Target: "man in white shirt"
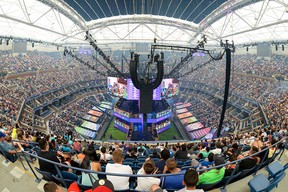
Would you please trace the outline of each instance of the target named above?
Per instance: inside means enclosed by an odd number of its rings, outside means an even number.
[[[106,172],[109,173],[127,174],[131,174],[133,173],[131,167],[127,165],[122,165],[123,159],[124,161],[122,150],[118,149],[119,150],[115,150],[112,155],[112,160],[113,160],[115,164],[110,164],[109,162],[106,166]],[[111,181],[114,186],[114,189],[117,190],[122,190],[129,189],[129,177],[127,177],[113,176],[107,175],[107,179]]]
[[[185,174],[183,183],[185,186],[186,187],[174,192],[204,192],[204,190],[202,189],[196,189],[196,184],[197,184],[199,180],[199,176],[196,170],[192,169],[188,169]],[[162,189],[157,185],[152,185],[151,190],[149,191],[154,192],[165,192],[167,191]]]
[[[216,154],[220,155],[222,151],[221,147],[221,143],[219,142],[220,141],[216,142],[216,148],[212,150],[209,151],[215,155]]]
[[[151,177],[138,177],[137,180],[137,185],[136,190],[141,191],[150,191],[150,189],[153,184],[157,184],[158,185],[160,184],[160,180],[159,178]],[[157,170],[157,168],[155,166],[155,162],[152,160],[147,160],[142,167],[138,172],[137,174],[147,174],[147,175],[151,174],[155,174]]]

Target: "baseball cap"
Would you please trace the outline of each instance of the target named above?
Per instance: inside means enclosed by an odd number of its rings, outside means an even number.
[[[5,137],[7,136],[3,133],[1,132],[0,132],[0,138]]]
[[[112,183],[110,183],[112,182],[106,179],[99,179],[101,180],[97,180],[93,183],[92,190],[93,188],[93,192],[114,192],[114,187]]]

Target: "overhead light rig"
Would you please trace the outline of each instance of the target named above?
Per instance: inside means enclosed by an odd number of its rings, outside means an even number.
[[[123,78],[125,77],[125,75],[119,71],[117,67],[113,64],[108,56],[106,56],[106,54],[97,46],[96,42],[97,42],[92,36],[89,32],[90,31],[86,31],[86,35],[85,39],[87,42],[88,40],[90,44],[98,53],[110,66],[116,73],[119,76]]]
[[[185,64],[193,58],[193,54],[197,52],[201,52],[206,53],[211,57],[211,61],[216,60],[221,60],[224,54],[225,54],[225,50],[221,53],[215,57],[212,55],[212,51],[207,49],[205,49],[205,45],[207,42],[206,36],[204,34],[201,38],[201,41],[198,41],[198,45],[195,47],[176,46],[172,45],[161,45],[157,44],[151,45],[151,55],[152,53],[152,56],[156,49],[160,49],[179,51],[185,51],[189,53],[183,58],[181,60],[167,75],[164,75],[165,78],[179,78],[183,76],[184,75],[180,73],[180,71],[185,65]],[[235,52],[235,48],[234,43],[228,46],[228,42],[227,40],[225,45],[225,43],[220,44],[221,47],[226,48],[225,46],[227,45],[227,48],[232,48]],[[194,71],[204,66],[202,65],[199,66],[192,70]],[[206,66],[209,63],[205,63]]]
[[[77,61],[81,63],[82,64],[83,64],[89,68],[95,71],[101,75],[105,77],[108,75],[104,73],[98,70],[97,70],[95,66],[91,66],[88,61],[86,62],[79,58],[78,57],[77,55],[73,54],[71,50],[69,50],[69,52],[67,48],[64,48],[64,54],[63,52],[64,56],[65,56],[69,55]]]

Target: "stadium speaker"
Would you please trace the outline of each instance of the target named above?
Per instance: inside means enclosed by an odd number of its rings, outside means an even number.
[[[282,45],[282,51],[284,51],[284,45]]]
[[[9,43],[9,39],[6,40],[6,44],[8,47]]]
[[[32,44],[32,47],[34,47],[34,41]]]
[[[2,41],[4,40],[0,39],[0,45],[2,45]]]
[[[278,45],[275,45],[275,50],[278,51]]]
[[[249,50],[249,48],[247,46],[246,49],[247,53]]]

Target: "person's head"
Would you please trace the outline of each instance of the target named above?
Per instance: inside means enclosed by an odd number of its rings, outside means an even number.
[[[208,158],[209,163],[210,162],[214,162],[213,161],[214,154],[212,153],[213,152],[209,153]]]
[[[0,142],[4,141],[6,136],[4,133],[0,132]]]
[[[123,155],[122,150],[119,149],[115,150],[112,154],[112,158],[115,163],[122,163],[123,159]]]
[[[144,166],[143,167],[146,174],[153,174],[155,171],[155,167],[156,169],[155,164],[156,163],[152,160],[147,160],[144,164]]]
[[[206,147],[206,151],[209,152],[210,151],[210,147]]]
[[[62,189],[55,183],[51,181],[50,181],[45,184],[44,185],[43,190],[44,188],[44,192],[62,192]]]
[[[214,165],[216,166],[220,165],[224,165],[225,163],[225,162],[224,158],[220,156],[217,154],[213,156],[214,161]],[[219,169],[218,170],[222,168],[223,167],[220,167],[215,169]]]
[[[255,146],[253,146],[250,151],[251,155],[256,153],[260,150]]]
[[[106,153],[106,147],[102,146],[101,148],[101,152],[104,153]]]
[[[177,163],[175,159],[174,158],[170,158],[166,160],[166,165],[168,170],[171,171],[172,171],[177,168]]]
[[[92,156],[90,158],[91,161],[95,162],[99,162],[100,160],[100,154],[97,154],[95,151]]]
[[[184,175],[184,179],[183,184],[188,188],[195,188],[197,183],[199,180],[199,176],[196,170],[192,169],[188,169]]]
[[[39,140],[39,146],[41,150],[48,150],[49,148],[48,142],[47,142],[46,138],[43,138]]]
[[[185,151],[187,147],[186,148],[186,144],[182,144],[181,146],[181,150],[184,151]]]
[[[170,153],[168,149],[164,148],[161,152],[160,154],[162,159],[166,161],[170,156]]]
[[[216,142],[216,148],[221,148],[221,143],[220,142]]]

